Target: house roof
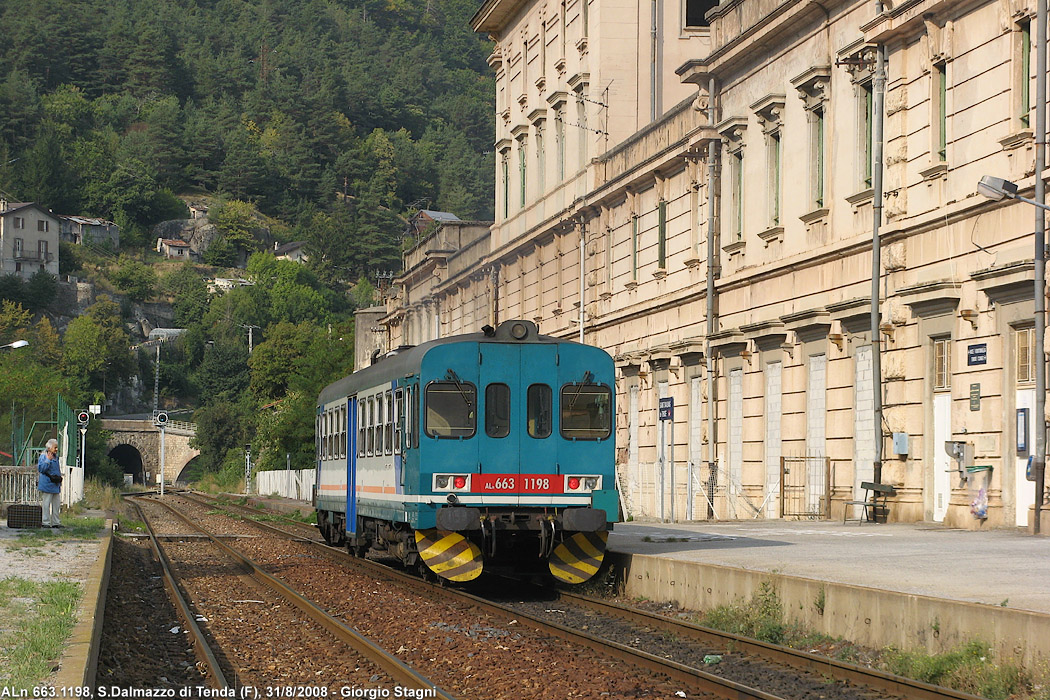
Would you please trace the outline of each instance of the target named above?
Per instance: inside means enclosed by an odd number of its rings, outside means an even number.
[[[57,215],[59,219],[64,219],[79,224],[95,226],[110,226],[115,225],[113,222],[99,218],[91,217],[86,217],[74,215]]]
[[[46,215],[51,217],[55,217],[55,215],[38,204],[34,202],[6,202],[6,205],[4,209],[0,210],[0,216],[6,216],[22,209],[30,207],[34,208]]]
[[[176,239],[160,239],[164,244],[170,247],[190,247],[190,244],[184,241]]]
[[[302,248],[306,245],[306,241],[294,241],[280,246],[274,250],[274,255],[277,256],[284,255],[295,251]]]
[[[431,210],[420,210],[419,214],[423,214],[436,221],[460,221],[459,217],[451,213],[447,212]]]

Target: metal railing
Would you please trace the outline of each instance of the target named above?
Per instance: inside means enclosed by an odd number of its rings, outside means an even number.
[[[9,504],[14,503],[34,503],[39,501],[39,495],[37,491],[38,475],[36,467],[12,466],[0,466],[0,502]]]

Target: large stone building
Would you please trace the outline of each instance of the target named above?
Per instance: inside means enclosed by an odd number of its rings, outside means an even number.
[[[617,362],[617,451],[622,491],[632,514],[646,517],[739,518],[803,515],[842,517],[875,474],[876,438],[883,441],[882,481],[896,487],[888,518],[972,528],[1027,525],[1035,491],[1024,470],[1034,442],[1034,208],[1015,201],[994,202],[977,195],[977,181],[986,173],[1016,181],[1024,194],[1034,189],[1034,0],[726,0],[720,3],[692,0],[487,0],[474,17],[473,26],[496,41],[490,62],[496,75],[496,221],[492,227],[452,241],[429,239],[414,247],[387,307],[388,347],[468,331],[508,318],[534,319],[545,334],[579,338],[607,349]],[[884,148],[878,338],[871,331],[876,151]],[[887,76],[883,142],[873,126],[875,47],[884,46]],[[661,428],[656,409],[661,397],[674,399],[674,418]],[[944,450],[945,441],[961,441],[973,455],[957,463]],[[882,425],[875,426],[874,391],[882,390]],[[874,347],[880,349],[881,377],[874,376]]]

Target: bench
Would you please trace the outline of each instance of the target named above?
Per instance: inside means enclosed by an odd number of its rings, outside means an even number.
[[[850,500],[845,502],[843,523],[853,519],[849,517],[853,506],[862,506],[860,517],[855,518],[859,523],[868,522],[878,522],[879,515],[883,515],[883,522],[888,511],[886,503],[888,498],[897,495],[894,487],[886,484],[867,482],[861,482],[860,486],[865,492],[864,500]]]

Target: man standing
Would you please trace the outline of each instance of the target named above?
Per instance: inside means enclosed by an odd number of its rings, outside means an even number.
[[[44,527],[57,528],[63,528],[60,522],[61,490],[61,484],[62,480],[61,469],[57,456],[58,452],[58,441],[52,437],[46,444],[45,450],[40,456],[38,462],[38,489],[41,493],[42,503],[42,523]]]

